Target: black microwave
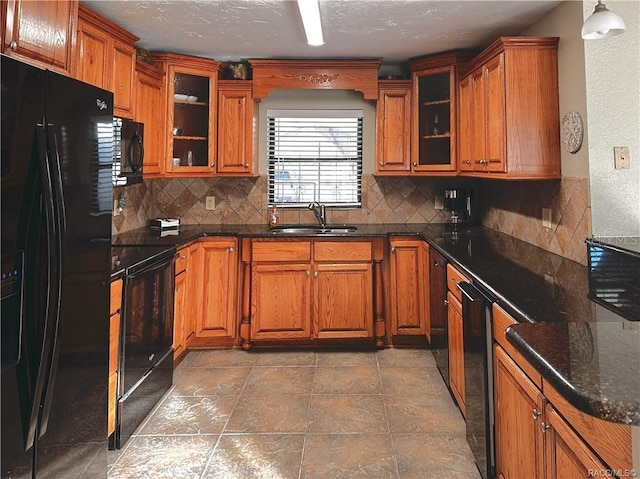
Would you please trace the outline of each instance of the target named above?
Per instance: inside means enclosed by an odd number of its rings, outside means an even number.
[[[114,137],[114,153],[113,182],[114,186],[126,186],[143,182],[144,140],[144,124],[123,118],[113,117]]]

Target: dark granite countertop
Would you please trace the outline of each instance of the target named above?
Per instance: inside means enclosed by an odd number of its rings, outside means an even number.
[[[637,379],[640,368],[640,334],[631,327],[640,324],[609,313],[589,299],[588,271],[587,267],[512,237],[484,227],[475,227],[453,231],[443,224],[362,224],[355,233],[335,235],[339,237],[408,235],[422,238],[471,278],[521,323],[508,329],[507,337],[569,402],[582,411],[611,421],[640,425],[640,383]],[[113,237],[113,245],[156,245],[179,246],[204,236],[275,237],[265,225],[183,225],[178,236],[157,237],[147,227]],[[596,346],[587,368],[579,355],[587,355],[588,351],[576,349],[576,333],[589,330]]]

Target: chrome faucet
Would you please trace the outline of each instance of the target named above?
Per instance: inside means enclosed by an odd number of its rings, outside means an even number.
[[[321,227],[324,228],[326,227],[326,209],[325,205],[318,202],[313,202],[308,205],[309,209],[313,211],[316,218]]]

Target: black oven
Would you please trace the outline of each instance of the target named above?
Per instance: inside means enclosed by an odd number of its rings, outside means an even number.
[[[144,144],[144,124],[127,119],[113,117],[114,133],[114,147],[113,182],[114,186],[126,186],[142,182],[143,178]]]
[[[113,247],[112,252],[118,256],[118,260],[129,263],[124,270],[123,301],[121,314],[118,400],[116,418],[115,448],[121,448],[139,425],[171,386],[173,377],[173,317],[175,257],[175,248],[155,247]]]

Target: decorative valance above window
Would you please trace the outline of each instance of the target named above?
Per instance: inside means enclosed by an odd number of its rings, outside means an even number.
[[[366,100],[378,100],[378,72],[380,65],[380,61],[342,60],[271,60],[255,59],[249,61],[253,71],[253,97],[258,100],[266,97],[271,90],[276,89],[343,89],[360,91]]]

